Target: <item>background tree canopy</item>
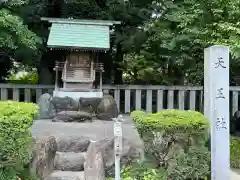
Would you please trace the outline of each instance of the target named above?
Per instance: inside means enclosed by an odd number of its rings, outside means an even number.
[[[226,45],[230,47],[231,51],[231,85],[238,84],[239,73],[237,69],[239,68],[240,64],[239,58],[240,54],[239,48],[240,18],[240,2],[235,0],[210,0],[206,1],[188,0],[160,0],[156,1],[150,0],[53,0],[30,0],[26,1],[18,0],[12,0],[1,5],[0,14],[0,47],[1,51],[0,68],[2,68],[0,76],[4,78],[12,67],[13,61],[19,62],[27,66],[38,68],[39,83],[44,84],[53,84],[53,71],[54,61],[61,57],[61,52],[57,51],[49,51],[46,47],[46,43],[49,31],[49,25],[45,22],[40,21],[40,17],[50,17],[67,18],[116,20],[122,22],[121,25],[114,27],[111,39],[111,50],[106,54],[101,54],[100,57],[105,63],[104,83],[114,83],[119,84],[123,83],[142,84],[193,85],[203,85],[203,49],[214,44]]]
[[[14,12],[26,2],[16,0],[14,1],[9,1],[0,5],[0,62],[1,68],[0,75],[0,79],[3,80],[8,75],[9,71],[13,66],[14,61],[20,62],[26,65],[35,65],[38,60],[37,45],[39,43],[41,43],[41,38],[38,37],[34,32],[30,31],[26,25],[24,25],[23,20]]]

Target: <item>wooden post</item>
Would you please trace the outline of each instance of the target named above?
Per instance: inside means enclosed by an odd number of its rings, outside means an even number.
[[[229,51],[228,47],[222,46],[212,46],[204,50],[204,113],[206,117],[210,120],[211,124],[211,180],[230,180],[229,145]]]

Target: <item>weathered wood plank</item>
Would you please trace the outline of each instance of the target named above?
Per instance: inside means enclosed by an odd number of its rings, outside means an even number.
[[[20,93],[19,95],[20,91],[18,88],[14,88],[13,91],[13,100],[16,101],[20,101]]]
[[[130,97],[131,93],[130,95],[131,91],[129,90],[125,90],[125,113],[129,113],[131,111],[130,108]]]
[[[157,93],[157,110],[158,112],[162,110],[163,108],[163,90],[158,90]]]
[[[169,90],[168,93],[168,97],[167,108],[169,109],[173,109],[174,107],[174,91],[173,90]]]
[[[118,110],[120,109],[120,90],[119,89],[115,89],[114,92],[114,98],[116,102]]]
[[[8,89],[6,88],[1,88],[1,100],[7,100],[8,98]]]
[[[31,89],[27,88],[28,89],[24,89],[24,101],[27,102],[31,102]]]
[[[182,90],[178,92],[178,107],[180,110],[184,110],[185,106],[185,91]]]
[[[196,91],[194,90],[192,91],[190,91],[190,110],[195,110],[196,106]]]
[[[233,91],[232,98],[232,114],[233,116],[235,112],[238,111],[238,91]]]
[[[147,90],[146,99],[146,104],[147,102],[146,107],[146,111],[151,113],[152,111],[152,90]]]
[[[141,98],[142,100],[141,90],[139,89],[137,89],[135,95],[135,104],[136,108],[135,106],[136,110],[141,110]]]

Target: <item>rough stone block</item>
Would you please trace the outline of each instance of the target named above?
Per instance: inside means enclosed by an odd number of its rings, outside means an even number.
[[[53,172],[46,178],[43,180],[85,180],[84,176],[84,172],[83,171],[79,172],[65,171],[55,171]]]
[[[84,170],[85,154],[86,153],[82,153],[66,152],[57,152],[56,157],[55,155],[54,165],[56,170],[67,171],[82,171]]]
[[[86,152],[90,143],[90,142],[89,138],[73,136],[61,136],[56,138],[57,140],[57,146],[58,146],[57,150],[63,152]]]
[[[86,154],[86,159],[84,167],[85,171],[85,180],[105,180],[105,172],[103,159],[101,151],[99,151],[96,145],[96,142],[91,142]]]
[[[109,95],[105,95],[101,100],[97,108],[96,117],[100,120],[112,120],[112,118],[114,118],[118,117],[118,110],[117,105],[113,97]]]
[[[43,179],[51,173],[54,169],[54,160],[57,148],[57,144],[56,139],[52,136],[50,137],[43,137],[36,139],[33,148],[33,158],[31,163],[30,164],[30,168],[33,173],[38,175],[41,179]]]
[[[50,94],[46,93],[42,95],[41,95],[38,101],[39,109],[39,115],[38,119],[49,119],[53,118],[55,114],[55,110],[51,103],[52,96]]]
[[[78,109],[78,104],[73,98],[69,97],[54,97],[51,99],[51,103],[55,109],[57,113],[63,111],[77,111]]]
[[[92,115],[90,113],[81,111],[60,111],[62,112],[58,112],[54,118],[52,120],[53,122],[57,122],[61,121],[66,122],[83,122],[87,120],[91,120],[92,119]]]

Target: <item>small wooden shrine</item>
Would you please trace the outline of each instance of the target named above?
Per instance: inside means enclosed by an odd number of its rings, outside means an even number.
[[[119,24],[120,22],[113,21],[93,20],[62,19],[58,18],[42,18],[42,20],[47,21],[51,24],[50,32],[47,43],[48,47],[52,49],[63,50],[67,52],[65,57],[61,60],[56,60],[56,64],[54,69],[56,73],[55,87],[54,96],[58,96],[63,97],[63,96],[76,97],[102,97],[102,72],[104,72],[104,68],[102,63],[98,62],[98,54],[103,51],[105,52],[109,50],[110,46],[110,27],[115,24]],[[93,88],[93,83],[96,79],[96,73],[99,73],[99,88],[97,89]],[[59,87],[58,80],[58,73],[61,72],[61,78],[63,83],[63,87]]]

